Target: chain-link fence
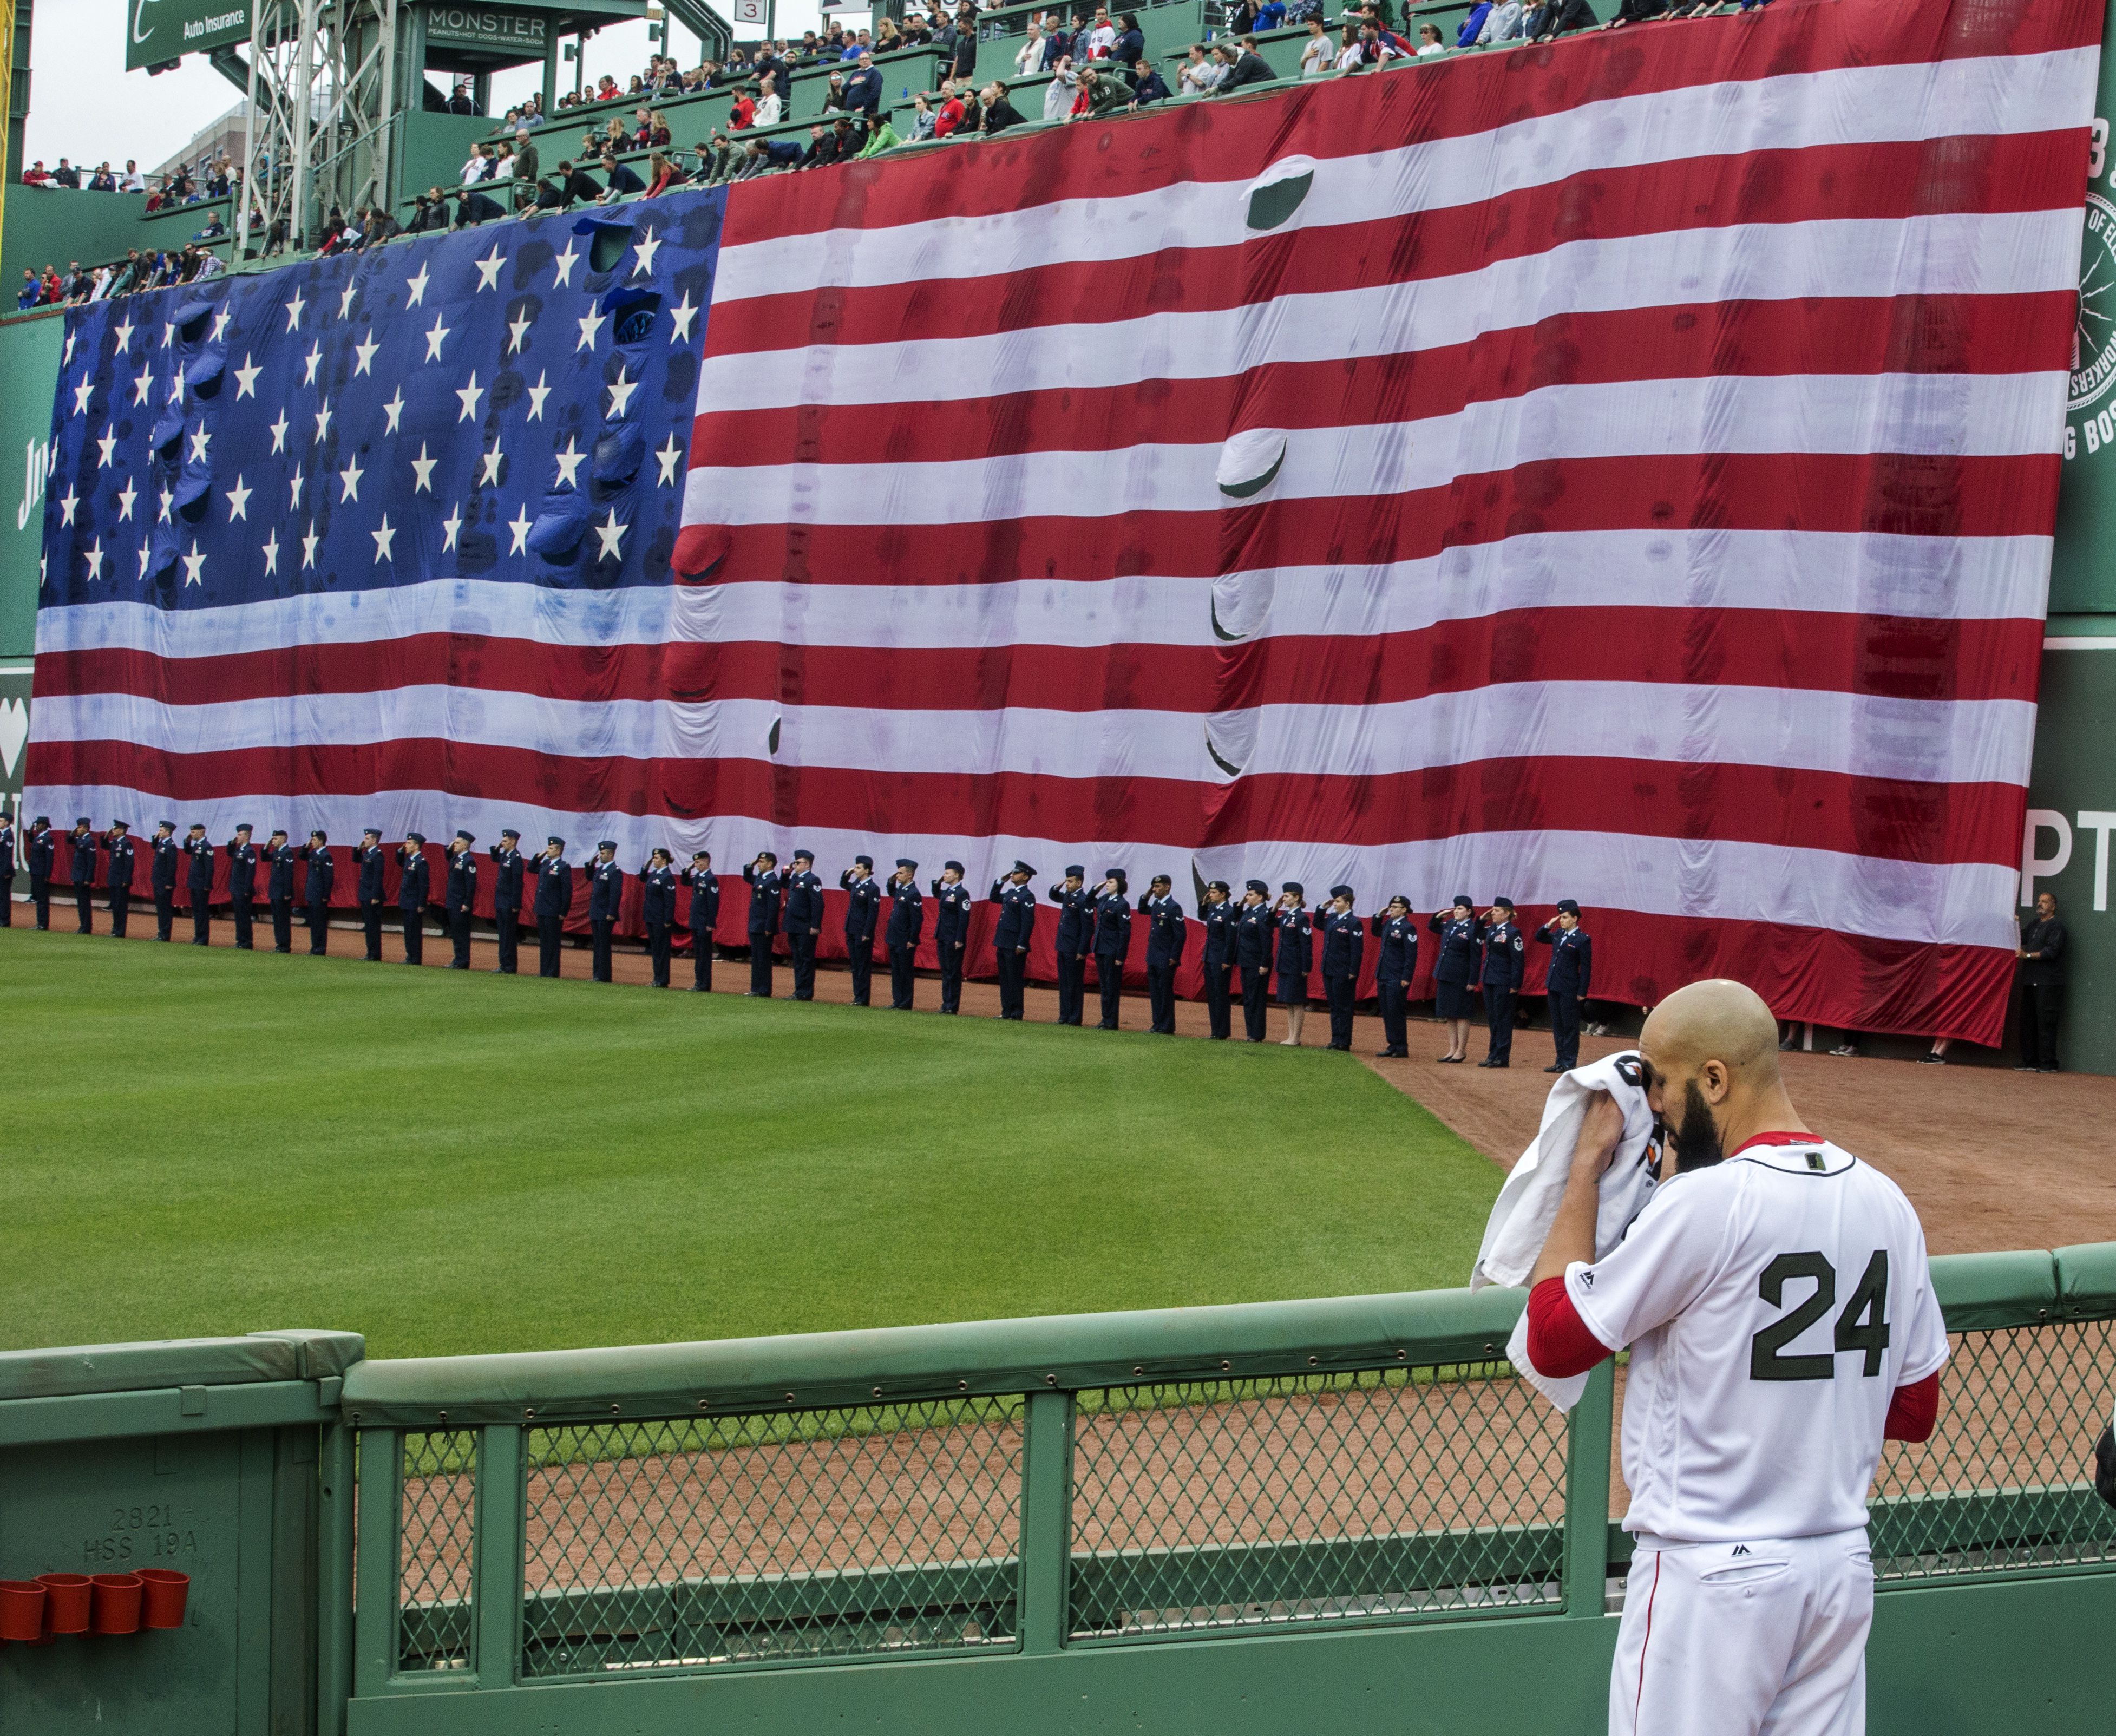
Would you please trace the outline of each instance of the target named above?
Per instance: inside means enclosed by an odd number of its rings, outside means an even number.
[[[1466,1608],[1548,1609],[1562,1601],[1566,1447],[1565,1421],[1500,1361],[1420,1369],[1128,1386],[1082,1394],[1074,1440],[1070,1631],[1075,1637],[1205,1630]]]
[[[523,1674],[540,1677],[656,1666],[956,1651],[1011,1642],[1014,1631],[1023,1445],[1019,1399],[978,1400],[531,1430],[527,1439]]]
[[[403,1672],[468,1669],[473,1662],[476,1433],[465,1429],[407,1433],[402,1436],[398,1667]]]

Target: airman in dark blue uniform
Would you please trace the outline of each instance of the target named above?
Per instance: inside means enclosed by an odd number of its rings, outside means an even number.
[[[1175,978],[1187,943],[1187,926],[1182,905],[1171,896],[1172,879],[1166,873],[1154,876],[1139,907],[1149,923],[1146,957],[1152,1034],[1175,1035]]]
[[[78,819],[74,830],[68,836],[70,877],[76,903],[79,934],[93,934],[92,901],[94,888],[99,841],[92,830],[92,822],[85,817]]]
[[[657,845],[641,873],[642,895],[642,920],[646,932],[654,987],[665,989],[670,986],[671,933],[674,922],[678,877],[671,852]]]
[[[103,843],[113,937],[124,938],[126,935],[130,899],[136,862],[136,844],[130,836],[129,822],[114,820]]]
[[[423,932],[430,890],[430,867],[423,852],[426,840],[422,834],[411,831],[396,854],[401,868],[398,904],[402,925],[405,962],[411,966],[423,963]]]
[[[923,900],[915,878],[918,864],[913,859],[898,858],[893,876],[885,889],[891,904],[885,937],[890,969],[892,1010],[913,1010],[914,1006],[916,956],[923,928]]]
[[[564,924],[571,907],[574,887],[574,871],[564,858],[564,840],[551,835],[536,863],[537,878],[533,906],[539,939],[539,974],[541,978],[554,979],[560,976]]]
[[[1441,940],[1433,975],[1437,1015],[1450,1026],[1450,1050],[1438,1060],[1444,1064],[1466,1061],[1470,985],[1477,980],[1480,967],[1482,931],[1469,894],[1457,894],[1447,911],[1435,911],[1428,926]]]
[[[1321,963],[1331,1028],[1330,1049],[1350,1052],[1358,979],[1363,957],[1365,928],[1355,914],[1354,888],[1341,884],[1332,889],[1330,905],[1321,920],[1323,932]]]
[[[267,900],[272,922],[275,953],[291,954],[295,868],[298,858],[284,831],[275,829],[270,835],[262,856],[267,869]]]
[[[994,881],[989,900],[1001,909],[993,937],[1003,1020],[1022,1020],[1025,1012],[1025,974],[1036,919],[1036,896],[1028,882],[1036,871],[1019,859],[1003,881]]]
[[[750,950],[750,997],[770,997],[774,992],[772,957],[773,937],[780,931],[782,898],[787,877],[779,871],[775,854],[766,850],[743,869],[743,877],[751,888],[747,931]]]
[[[327,834],[319,828],[312,831],[299,854],[306,867],[302,899],[310,937],[309,953],[311,957],[327,956],[331,895],[334,881],[334,861],[329,846]]]
[[[1128,880],[1123,869],[1108,868],[1097,896],[1094,946],[1101,1008],[1100,1029],[1114,1031],[1120,1028],[1122,979],[1129,951],[1129,939],[1133,912],[1128,893]]]
[[[865,1006],[870,1005],[873,948],[879,924],[881,889],[873,877],[872,857],[862,854],[855,857],[853,867],[842,873],[840,885],[849,896],[843,929],[851,979],[853,1006]]]
[[[204,825],[194,822],[189,828],[187,835],[180,847],[190,859],[186,876],[186,893],[195,932],[191,944],[202,947],[209,945],[209,901],[214,880],[214,847],[208,841]]]
[[[710,992],[720,895],[718,878],[712,870],[711,853],[702,850],[693,853],[691,866],[682,873],[682,882],[691,889],[689,917],[694,972],[692,992]]]
[[[236,937],[235,944],[237,950],[253,950],[254,888],[259,854],[251,840],[254,828],[247,822],[239,825],[228,848],[228,886]]]
[[[382,958],[381,938],[384,896],[384,859],[380,830],[372,827],[364,829],[361,843],[352,853],[352,860],[357,874],[356,898],[363,933],[365,962],[380,962]]]
[[[813,854],[804,849],[794,852],[792,873],[787,877],[784,924],[794,977],[793,998],[801,1002],[813,1000],[816,943],[826,911],[821,882],[813,870]]]
[[[15,825],[11,816],[0,810],[0,927],[12,927],[12,886],[16,875],[16,841]]]
[[[972,900],[971,891],[963,881],[965,872],[963,863],[951,859],[945,863],[943,874],[931,885],[936,903],[935,935],[941,984],[941,1013],[958,1015]]]
[[[179,877],[180,850],[175,837],[175,822],[166,819],[157,823],[155,835],[151,842],[150,886],[155,905],[158,941],[166,943],[172,941],[175,912],[174,899]]]
[[[1267,1019],[1276,929],[1266,882],[1254,878],[1246,882],[1243,900],[1235,915],[1235,955],[1239,971],[1247,1042],[1263,1043],[1267,1035]]]
[[[1307,983],[1313,962],[1312,919],[1304,902],[1304,889],[1300,882],[1285,882],[1274,914],[1276,937],[1276,975],[1277,995],[1287,1011],[1288,1036],[1281,1041],[1286,1046],[1300,1046],[1308,1001]]]
[[[446,865],[444,901],[452,950],[449,969],[468,971],[470,965],[471,938],[475,909],[478,869],[477,859],[472,852],[476,840],[468,831],[458,829],[449,845]]]
[[[1552,948],[1545,980],[1556,1053],[1555,1063],[1544,1070],[1549,1073],[1564,1073],[1577,1066],[1581,1007],[1591,983],[1591,940],[1581,927],[1580,907],[1575,900],[1560,900],[1555,916],[1537,930],[1537,942]]]
[[[520,834],[514,829],[503,829],[499,843],[489,848],[489,855],[494,866],[494,910],[497,960],[494,974],[515,974],[518,969],[518,939],[527,863],[519,850]]]
[[[53,873],[58,840],[47,817],[39,816],[33,820],[25,845],[25,856],[30,879],[35,929],[48,930],[50,885]]]
[[[1059,911],[1055,948],[1059,1025],[1077,1026],[1082,1024],[1086,960],[1092,951],[1095,893],[1084,885],[1084,865],[1069,865],[1060,882],[1051,886],[1046,895]]]
[[[1230,903],[1230,889],[1226,882],[1215,880],[1208,886],[1199,918],[1204,930],[1203,982],[1208,1013],[1210,1038],[1213,1040],[1227,1040],[1230,1036],[1230,979],[1235,961],[1236,907]]]
[[[1513,919],[1515,908],[1510,899],[1498,898],[1484,921],[1484,962],[1481,974],[1489,1037],[1489,1051],[1480,1067],[1503,1068],[1509,1067],[1516,997],[1524,979],[1525,941]]]
[[[615,861],[615,840],[599,841],[597,859],[587,868],[590,895],[588,912],[591,940],[592,979],[598,983],[607,983],[612,981],[612,945],[614,927],[620,914],[623,873]]]
[[[1378,1011],[1384,1025],[1386,1044],[1380,1057],[1407,1058],[1406,1009],[1410,988],[1415,972],[1419,933],[1407,899],[1399,894],[1391,899],[1384,912],[1373,918],[1372,932],[1379,943],[1377,974]]]

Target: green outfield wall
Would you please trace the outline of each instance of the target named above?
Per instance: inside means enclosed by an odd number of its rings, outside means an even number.
[[[1208,1736],[1600,1732],[1630,1547],[1610,1499],[1615,1384],[1606,1363],[1569,1417],[1530,1392],[1502,1355],[1524,1292],[1491,1289],[899,1328],[719,1342],[402,1361],[366,1361],[358,1336],[319,1332],[0,1355],[0,1579],[155,1570],[190,1578],[181,1627],[0,1646],[0,1736],[587,1736],[860,1728],[885,1736],[1148,1730]],[[1868,1702],[1876,1736],[2104,1729],[2116,1685],[2116,1513],[2092,1490],[2093,1444],[2116,1397],[2116,1244],[1934,1260],[1952,1347],[1934,1439],[1888,1448],[1870,1512],[1878,1590]]]
[[[63,316],[50,313],[0,322],[0,802],[9,802],[21,789],[25,754],[45,486],[48,467],[51,415],[64,338]]]

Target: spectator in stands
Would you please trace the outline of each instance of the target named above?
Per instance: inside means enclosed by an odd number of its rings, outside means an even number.
[[[1268,31],[1284,27],[1287,21],[1284,0],[1264,0],[1264,3],[1258,8],[1257,29]]]
[[[874,69],[871,55],[863,52],[858,57],[856,71],[846,81],[844,87],[845,104],[848,111],[872,117],[879,108],[885,81],[882,76]]]
[[[525,101],[519,122],[520,127],[532,129],[545,125],[546,117],[544,113],[540,93],[532,92]]]
[[[1475,44],[1493,7],[1493,0],[1476,0],[1458,30],[1455,47],[1468,47]]]
[[[812,124],[809,143],[798,159],[798,167],[805,169],[826,166],[838,160],[838,137],[834,130],[820,123]]]
[[[42,299],[42,285],[34,268],[25,268],[23,275],[23,283],[17,297],[18,310],[26,311],[39,306]]]
[[[68,159],[62,155],[51,177],[52,184],[74,190],[79,190],[80,184],[79,171],[70,164]]]
[[[877,55],[895,52],[900,47],[898,29],[893,21],[884,16],[878,20],[875,28],[872,52]]]
[[[976,58],[975,9],[967,4],[959,9],[951,70],[959,81],[973,78]]]
[[[370,209],[360,244],[364,247],[380,243],[403,233],[403,227],[386,208],[377,206]]]
[[[1051,81],[1044,89],[1042,117],[1047,121],[1065,118],[1073,112],[1079,93],[1080,75],[1071,56],[1060,58]]]
[[[1046,41],[1039,24],[1033,21],[1028,24],[1023,45],[1015,53],[1014,61],[1018,74],[1024,76],[1033,76],[1044,70]]]
[[[567,210],[577,200],[590,203],[600,203],[604,190],[584,166],[577,165],[570,160],[562,160],[556,167],[557,188],[559,196],[556,209]]]
[[[599,165],[605,177],[605,185],[600,191],[592,196],[597,204],[608,204],[622,196],[644,193],[646,184],[637,172],[612,154],[605,154],[599,160]]]
[[[1130,107],[1132,92],[1129,85],[1106,65],[1092,65],[1082,69],[1079,96],[1070,119],[1103,117]]]
[[[533,196],[530,190],[536,188],[540,179],[539,155],[527,127],[518,127],[515,135],[513,177],[516,184],[516,202],[518,207]]]
[[[673,154],[657,150],[651,154],[648,166],[647,184],[645,196],[651,198],[685,182],[690,178]]]
[[[1271,82],[1277,76],[1267,61],[1258,53],[1254,36],[1243,36],[1230,62],[1228,74],[1217,88],[1220,94],[1226,94],[1243,86]],[[1223,56],[1228,53],[1224,44],[1219,48]]]
[[[775,87],[770,85],[761,85],[756,104],[754,116],[755,125],[764,126],[775,124],[782,117],[781,99]]]
[[[483,191],[472,188],[464,188],[459,193],[454,227],[459,229],[507,216],[508,213],[499,201]]]
[[[754,123],[756,104],[750,90],[745,89],[737,94],[730,110],[728,123],[730,131],[746,131]]]
[[[1523,0],[1497,0],[1488,13],[1476,39],[1480,45],[1491,45],[1517,39],[1522,35]]]
[[[1131,107],[1135,108],[1169,99],[1171,94],[1165,81],[1148,60],[1142,57],[1134,66],[1134,80]]]
[[[1286,0],[1286,22],[1289,25],[1304,25],[1312,20],[1320,20],[1323,15],[1322,0]]]
[[[1303,41],[1299,66],[1300,76],[1309,78],[1330,71],[1334,64],[1335,48],[1320,18],[1310,18],[1307,22],[1309,34]]]
[[[1605,30],[1620,27],[1626,24],[1645,21],[1663,15],[1667,9],[1667,0],[1620,0],[1614,15],[1601,27]]]
[[[106,192],[117,191],[117,181],[107,159],[100,164],[89,180],[87,190]]]
[[[1108,51],[1108,57],[1124,67],[1133,67],[1145,52],[1143,35],[1136,13],[1125,12],[1118,21],[1115,38]]]
[[[30,185],[48,185],[52,178],[40,159],[35,159],[29,168],[23,171],[21,178],[23,183]]]
[[[217,211],[209,214],[205,228],[192,237],[193,242],[204,242],[224,238],[228,232],[220,214]]]
[[[615,100],[621,95],[616,80],[612,75],[604,74],[597,82],[592,100],[597,103]]]
[[[1007,100],[1004,87],[996,81],[987,85],[979,93],[979,109],[975,129],[986,136],[995,136],[1010,127],[1022,124],[1025,117]]]
[[[966,106],[954,80],[951,76],[943,80],[940,90],[942,101],[936,117],[934,136],[937,138],[945,138],[964,127],[967,117]]]
[[[1415,53],[1419,58],[1445,53],[1445,45],[1438,28],[1429,23],[1420,25],[1419,34],[1419,46]]]
[[[1598,27],[1598,20],[1588,0],[1540,0],[1540,3],[1531,7],[1524,18],[1524,35],[1539,42],[1548,42],[1562,35]]]
[[[886,112],[881,112],[870,123],[864,144],[858,154],[862,159],[876,156],[905,142],[894,129],[890,118]]]
[[[1117,28],[1111,21],[1106,6],[1099,6],[1095,8],[1093,21],[1088,37],[1088,59],[1107,58],[1112,52],[1117,36]]]
[[[135,159],[127,159],[125,173],[119,181],[119,191],[129,193],[144,193],[147,191],[147,183],[144,176],[139,172]]]
[[[1179,89],[1184,94],[1201,94],[1216,86],[1224,75],[1225,68],[1216,58],[1209,57],[1204,44],[1194,44],[1189,51],[1187,59],[1179,75]]]
[[[461,116],[474,116],[481,113],[473,95],[472,81],[461,78],[455,82],[446,110],[451,114]]]
[[[459,177],[459,184],[466,186],[479,184],[490,178],[494,169],[490,145],[481,142],[473,145],[472,154],[464,164]]]
[[[1258,0],[1237,0],[1237,4],[1227,23],[1230,33],[1239,35],[1254,31],[1257,25]]]
[[[747,159],[735,178],[748,178],[775,170],[794,167],[800,162],[803,154],[799,147],[792,141],[781,139],[752,139],[748,143]]]
[[[932,138],[935,118],[927,93],[915,93],[913,98],[913,116],[911,122],[908,142],[917,142]]]
[[[826,114],[847,108],[844,86],[844,74],[834,71],[829,74],[821,111]]]
[[[448,213],[445,196],[437,186],[414,197],[412,216],[405,226],[407,233],[418,234],[442,230],[448,225]]]

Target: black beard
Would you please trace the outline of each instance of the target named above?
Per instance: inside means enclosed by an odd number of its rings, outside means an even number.
[[[1686,1172],[1714,1165],[1723,1160],[1725,1154],[1722,1138],[1700,1091],[1694,1080],[1686,1084],[1683,1115],[1679,1126],[1669,1130],[1669,1139],[1675,1154],[1677,1173]]]

